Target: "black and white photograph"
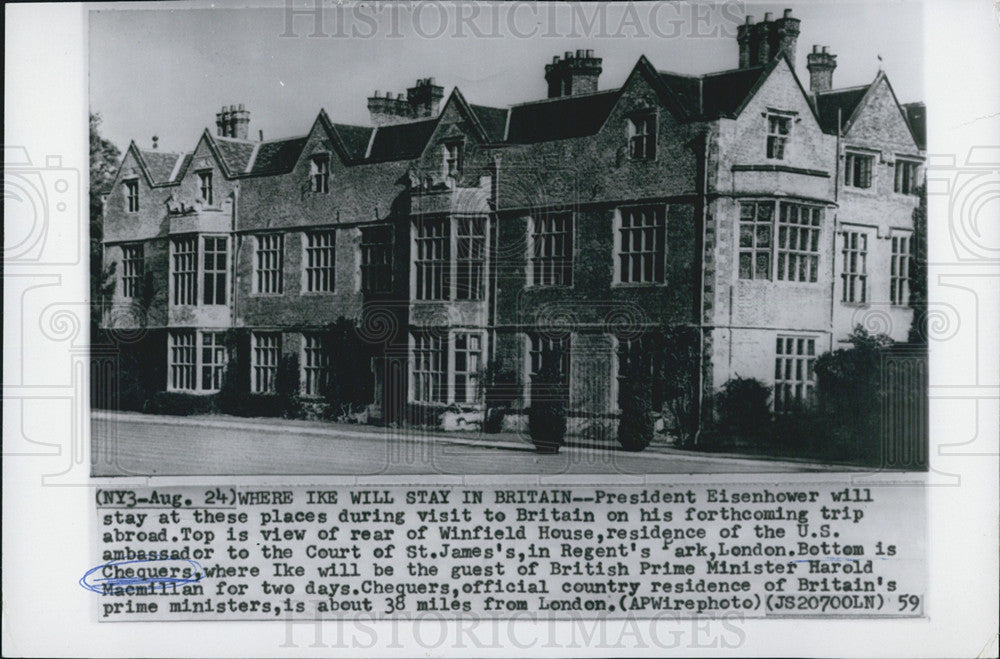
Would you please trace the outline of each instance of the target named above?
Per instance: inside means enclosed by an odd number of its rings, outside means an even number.
[[[926,469],[927,440],[926,107],[923,98],[920,5],[778,7],[724,3],[649,7],[601,5],[591,33],[549,39],[475,38],[470,34],[527,24],[530,13],[513,7],[496,16],[470,6],[466,39],[431,38],[449,19],[430,5],[398,27],[390,7],[330,6],[318,14],[303,10],[95,11],[90,18],[91,263],[95,474],[705,472]],[[569,7],[555,10],[551,31],[579,28]]]
[[[152,0],[14,3],[5,7],[3,502],[4,656],[193,657],[800,656],[997,657],[1000,387],[1000,5],[981,0],[788,1]]]

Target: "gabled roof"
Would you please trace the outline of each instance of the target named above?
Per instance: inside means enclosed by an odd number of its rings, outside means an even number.
[[[308,138],[303,136],[289,139],[275,140],[259,143],[248,173],[253,175],[274,174],[285,173],[293,169]]]
[[[216,149],[231,174],[235,175],[245,172],[258,143],[253,141],[210,135]]]
[[[776,58],[768,64],[699,75],[688,75],[662,71],[658,72],[660,79],[670,90],[688,114],[691,119],[709,120],[737,115],[767,77],[777,66],[782,58]]]
[[[917,145],[922,150],[926,150],[926,107],[924,103],[920,102],[906,103],[902,107],[907,118],[912,134]]]
[[[571,138],[594,134],[600,129],[618,99],[620,90],[605,91],[559,98],[517,105],[510,108],[509,125],[505,142],[517,144],[527,144],[559,139]]]
[[[438,122],[438,118],[430,119],[376,127],[368,155],[368,161],[391,161],[417,158],[421,155]]]
[[[351,160],[359,160],[364,158],[372,134],[375,129],[372,127],[367,127],[332,123],[331,127],[339,136],[348,155]]]
[[[506,108],[497,108],[486,106],[469,104],[469,108],[476,115],[486,134],[489,142],[503,142],[509,110]]]
[[[815,95],[815,105],[822,130],[829,134],[837,134],[838,128],[842,130],[847,126],[871,85],[860,86],[820,92]],[[840,117],[840,125],[837,124],[838,112]]]
[[[135,151],[138,155],[138,160],[146,172],[151,184],[160,185],[170,183],[179,160],[183,161],[186,154],[172,153],[155,150],[142,150],[135,146]]]

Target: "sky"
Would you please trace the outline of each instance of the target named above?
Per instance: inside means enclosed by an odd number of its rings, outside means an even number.
[[[299,15],[290,14],[283,3],[271,8],[211,9],[180,3],[105,6],[89,13],[90,108],[103,116],[102,133],[124,151],[131,139],[148,149],[155,134],[163,151],[191,151],[206,126],[214,133],[215,113],[224,105],[244,103],[250,113],[250,135],[271,139],[307,134],[321,107],[338,123],[368,124],[366,100],[375,90],[403,92],[419,78],[434,77],[448,95],[455,85],[471,103],[501,106],[545,98],[544,65],[565,52],[591,48],[603,61],[600,89],[620,87],[640,56],[645,55],[657,69],[699,74],[737,67],[736,27],[748,13],[758,22],[768,10],[778,18],[786,6],[802,21],[795,65],[804,85],[809,86],[805,59],[813,44],[826,45],[838,58],[834,87],[868,84],[879,71],[878,55],[901,102],[923,100],[923,4],[913,1],[867,3],[843,0],[770,5],[728,1],[696,5],[659,3],[576,4],[402,2],[395,4],[338,3],[334,0],[294,0]],[[321,1],[319,15],[309,10]]]

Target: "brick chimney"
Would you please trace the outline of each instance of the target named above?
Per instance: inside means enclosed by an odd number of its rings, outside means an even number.
[[[415,86],[407,89],[407,99],[412,109],[413,117],[418,118],[429,118],[438,115],[440,103],[444,95],[443,87],[436,85],[433,77],[416,80]]]
[[[598,91],[598,80],[602,70],[602,58],[594,57],[593,50],[577,50],[575,54],[571,51],[565,52],[563,59],[554,55],[552,63],[545,66],[545,78],[548,84],[548,98],[554,98]]]
[[[249,112],[245,108],[243,103],[238,105],[222,106],[221,111],[217,115],[216,123],[217,127],[217,135],[223,137],[227,137],[245,140],[248,139],[249,129]]]
[[[812,52],[807,55],[807,68],[810,74],[810,89],[813,93],[827,91],[832,89],[832,79],[833,73],[837,65],[836,60],[836,55],[829,53],[827,46],[823,46],[821,50],[819,45],[813,45]]]
[[[386,92],[384,98],[377,89],[372,96],[368,98],[367,102],[372,124],[378,126],[400,123],[412,119],[412,108],[402,93],[396,94],[392,92]]]
[[[800,20],[793,17],[791,9],[785,9],[781,18],[774,21],[772,12],[766,12],[762,22],[754,24],[752,16],[747,16],[744,24],[737,27],[737,39],[739,46],[739,68],[745,68],[767,64],[783,52],[794,62],[797,40],[800,30]]]

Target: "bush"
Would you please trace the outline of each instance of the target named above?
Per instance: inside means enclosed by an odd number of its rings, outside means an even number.
[[[620,398],[621,415],[618,427],[618,440],[625,451],[642,451],[651,443],[654,433],[654,424],[652,416],[651,383],[648,370],[644,368],[642,359],[634,358],[628,361],[625,367],[625,377],[621,383]]]
[[[483,387],[483,397],[485,405],[483,431],[487,433],[497,433],[502,431],[504,418],[519,393],[519,388],[516,375],[513,371],[504,369],[502,361],[497,360],[490,363],[482,377]]]
[[[335,322],[328,325],[321,331],[321,341],[328,358],[328,366],[325,373],[321,393],[327,405],[327,415],[334,419],[340,419],[347,415],[357,412],[372,403],[374,395],[371,360],[375,356],[372,345],[362,340],[354,321],[340,317]]]
[[[528,428],[530,437],[538,452],[543,453],[557,453],[564,441],[567,425],[567,408],[568,391],[563,379],[560,367],[562,356],[558,350],[544,350],[542,354],[542,364],[539,372],[531,384],[531,404],[528,415]]]
[[[754,446],[763,446],[772,429],[772,421],[769,402],[771,389],[756,379],[736,377],[726,382],[716,396],[716,402],[718,414],[718,429],[721,433]]]
[[[283,354],[279,360],[278,369],[275,380],[275,391],[281,415],[287,418],[295,418],[299,416],[301,411],[299,363],[298,354]]]
[[[143,408],[143,412],[149,414],[162,414],[183,416],[187,415],[208,414],[215,411],[215,404],[214,397],[174,392],[156,392],[146,403]]]
[[[660,387],[669,412],[674,421],[672,431],[683,446],[690,447],[694,445],[699,433],[701,412],[699,404],[699,370],[701,366],[700,341],[700,329],[686,326],[664,327],[660,333],[658,350],[661,352],[656,362],[658,366],[654,386]]]

